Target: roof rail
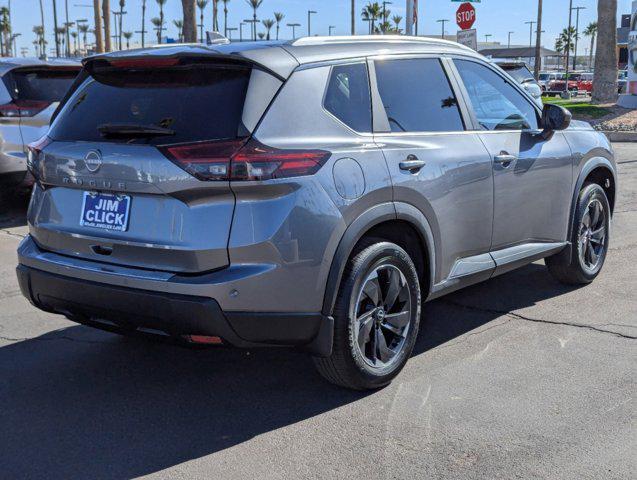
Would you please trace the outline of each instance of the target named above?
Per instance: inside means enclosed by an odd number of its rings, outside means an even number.
[[[358,44],[367,43],[417,43],[439,45],[447,45],[453,47],[472,50],[467,47],[456,42],[436,38],[416,36],[394,35],[358,35],[356,36],[323,36],[303,37],[290,41],[288,45],[295,46],[301,46],[324,45],[343,43],[354,43]]]

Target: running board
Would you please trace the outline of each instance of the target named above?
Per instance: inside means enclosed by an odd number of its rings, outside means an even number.
[[[429,299],[436,298],[469,285],[474,284],[516,269],[520,267],[559,252],[567,246],[569,242],[543,243],[527,243],[457,260],[452,267],[449,277],[442,282],[433,286]]]

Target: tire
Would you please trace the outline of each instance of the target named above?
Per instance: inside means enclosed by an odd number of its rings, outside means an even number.
[[[561,283],[572,285],[581,285],[591,283],[601,271],[607,254],[610,237],[610,224],[611,212],[609,202],[603,189],[599,184],[589,183],[583,186],[580,192],[573,221],[571,237],[571,248],[545,259],[546,264],[551,275]],[[599,211],[602,218],[595,218],[595,211]],[[599,233],[603,227],[603,233]],[[585,226],[588,221],[589,227]]]
[[[363,242],[352,255],[345,269],[334,308],[335,329],[332,356],[325,358],[314,358],[314,362],[320,374],[331,383],[355,390],[377,389],[387,385],[398,375],[411,355],[418,333],[421,311],[421,295],[418,274],[413,261],[403,249],[395,244],[376,239]],[[393,305],[390,298],[395,298]]]

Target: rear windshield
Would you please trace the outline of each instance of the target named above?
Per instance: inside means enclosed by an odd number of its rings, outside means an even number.
[[[79,69],[66,69],[56,70],[50,69],[38,70],[24,69],[14,70],[1,77],[11,96],[15,100],[19,100],[57,102],[61,100],[73,82],[79,71]]]
[[[248,135],[242,123],[242,114],[251,73],[250,66],[210,64],[206,65],[184,66],[167,69],[108,70],[92,74],[77,90],[65,105],[50,130],[49,137],[59,141],[102,141],[160,145],[235,138]],[[120,126],[147,127],[170,130],[169,135],[133,135],[129,138],[124,135],[104,135],[104,126],[111,128]]]

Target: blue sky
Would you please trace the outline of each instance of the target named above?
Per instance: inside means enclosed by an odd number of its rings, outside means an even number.
[[[483,0],[475,5],[477,12],[476,28],[481,42],[486,34],[492,34],[490,41],[498,41],[506,45],[508,32],[513,30],[512,44],[528,45],[530,27],[523,22],[536,19],[537,0]],[[259,12],[259,19],[273,18],[273,11],[280,11],[286,14],[285,23],[301,23],[301,27],[297,29],[297,34],[307,34],[307,9],[318,11],[312,18],[312,33],[327,34],[329,25],[336,26],[332,34],[349,34],[349,0],[264,0]],[[456,33],[455,12],[459,4],[450,0],[419,0],[420,10],[420,22],[419,33],[440,34],[441,29],[437,19],[448,19],[452,21],[444,28],[450,33]],[[14,31],[22,33],[18,40],[18,47],[28,47],[33,55],[33,26],[40,23],[39,0],[11,0]],[[569,0],[544,0],[544,45],[551,48],[558,33],[567,25]],[[92,0],[56,0],[58,8],[58,22],[63,23],[65,1],[68,2],[70,22],[80,18],[87,18],[92,26],[92,8],[73,5],[92,5]],[[124,31],[140,30],[141,14],[141,0],[126,0],[126,9],[129,13],[124,18]],[[237,27],[239,22],[251,16],[246,0],[232,0],[228,3],[229,13],[228,26]],[[596,18],[597,0],[574,0],[574,6],[587,7],[579,13],[581,29]],[[168,37],[178,35],[171,19],[181,18],[181,0],[168,0],[165,10],[165,16],[168,21]],[[52,44],[53,0],[43,0],[45,5],[45,22],[50,48]],[[393,4],[387,7],[395,14],[405,17],[405,0],[394,0]],[[159,8],[154,0],[147,0],[147,18],[158,16]],[[618,13],[630,13],[630,0],[618,0]],[[210,1],[203,21],[209,29],[212,22],[212,6]],[[357,23],[357,33],[365,33],[368,25],[359,19]],[[281,38],[291,38],[291,30],[287,27],[282,27]],[[362,9],[368,0],[357,0],[357,11]],[[588,42],[584,39],[579,54],[583,54]],[[118,0],[111,0],[111,8],[118,8]],[[6,5],[9,0],[0,0],[0,5]],[[223,30],[223,15],[219,19]],[[133,42],[139,41],[136,33]],[[244,28],[245,34],[250,28]]]

